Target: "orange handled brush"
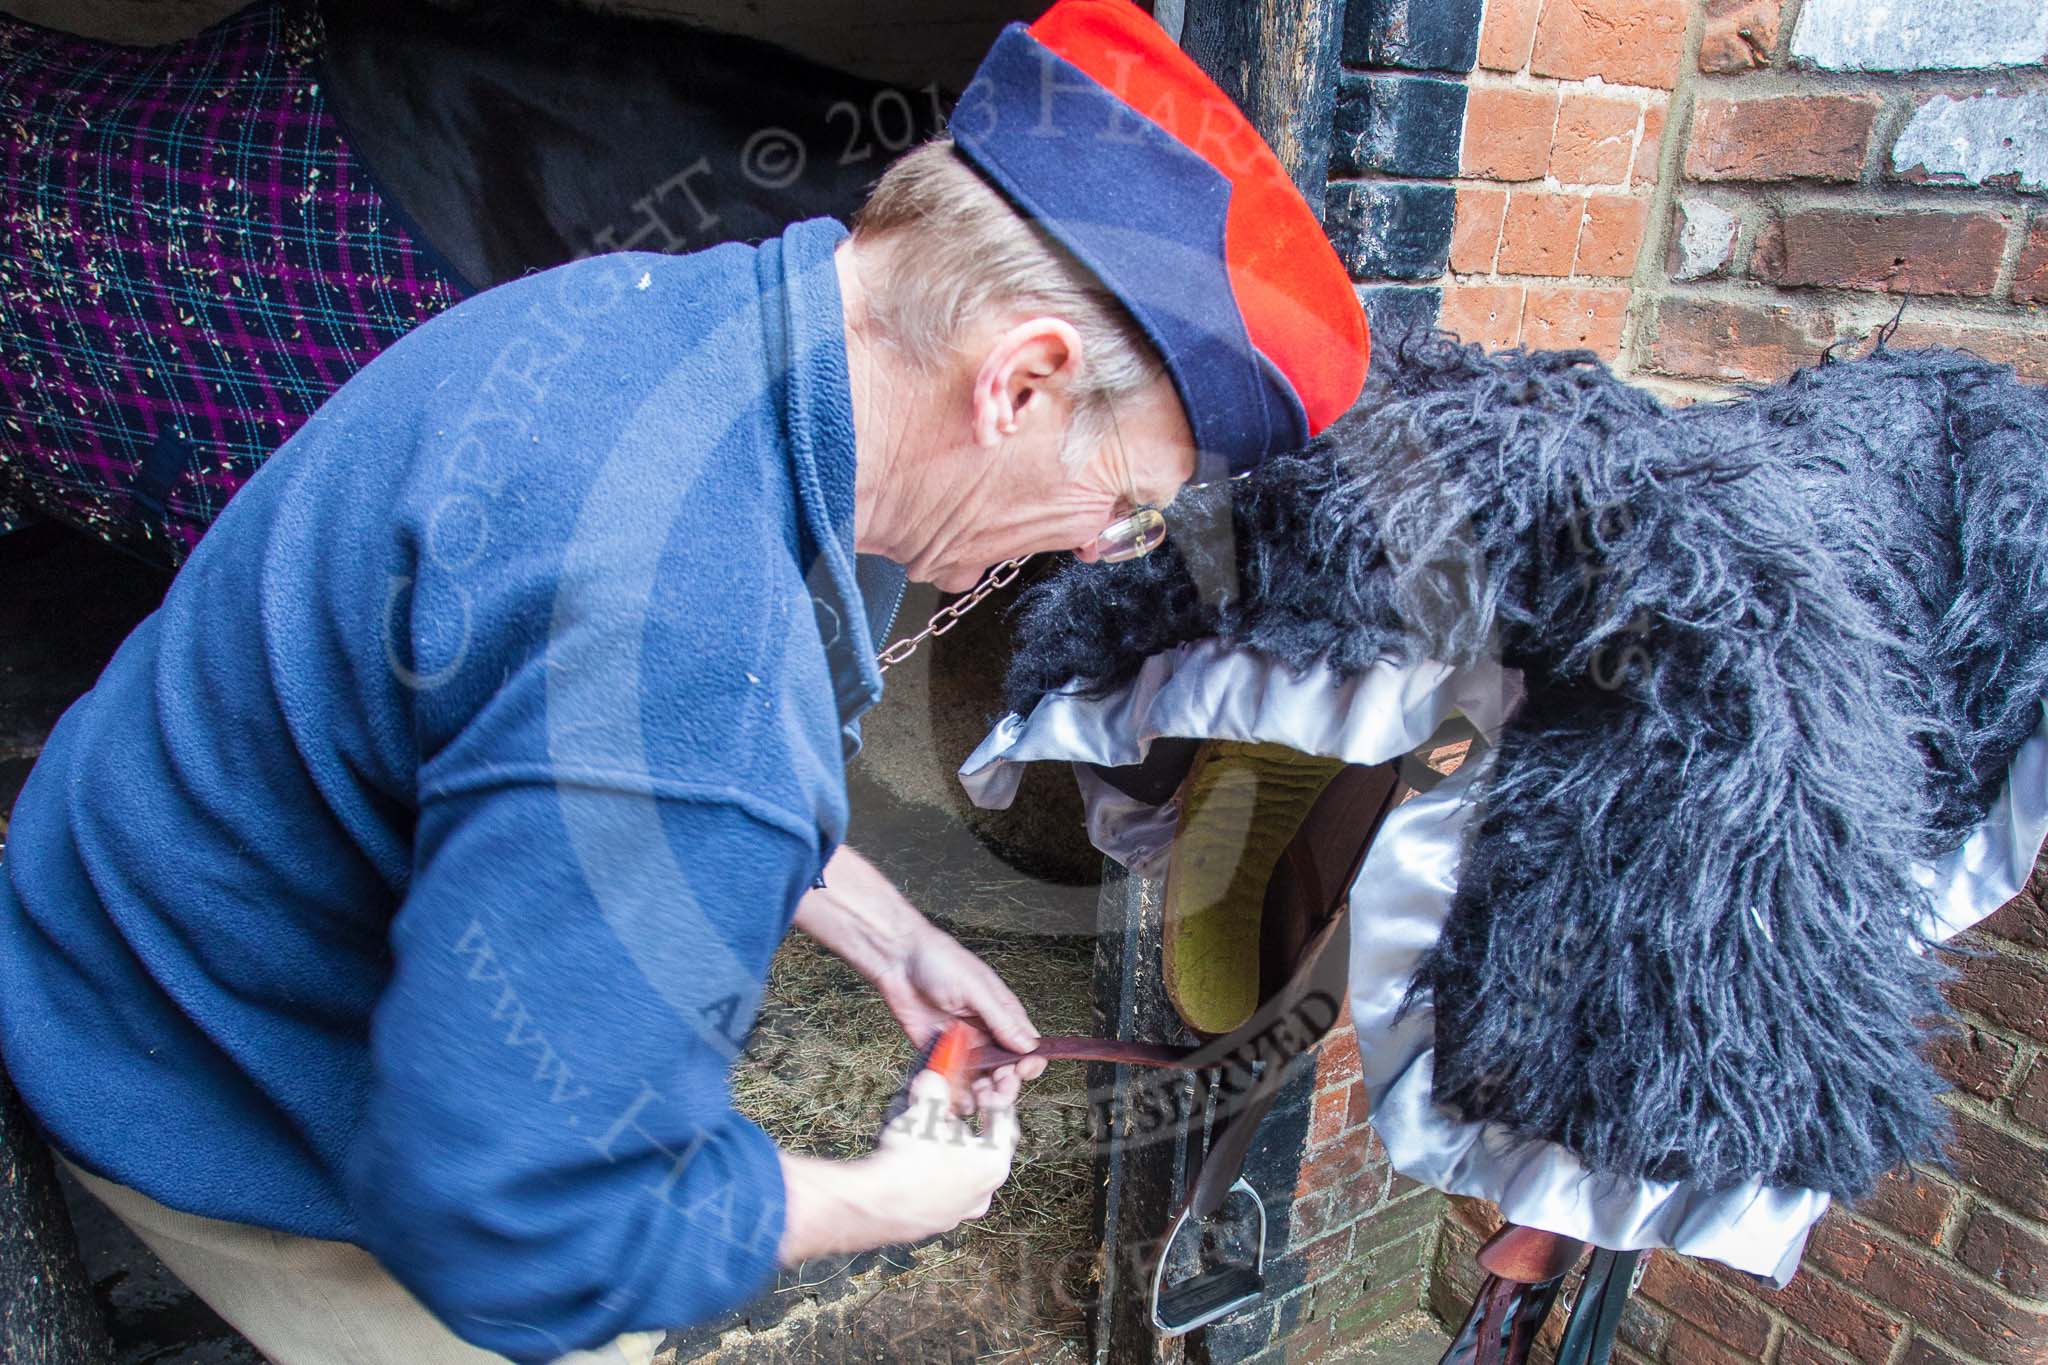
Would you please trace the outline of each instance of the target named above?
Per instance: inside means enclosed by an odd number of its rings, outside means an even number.
[[[946,1081],[956,1102],[967,1090],[969,1063],[973,1048],[973,1032],[967,1024],[956,1020],[946,1026],[921,1055],[910,1070],[905,1083],[884,1115],[885,1127],[908,1111],[910,1100],[910,1085],[921,1072],[928,1069],[938,1072]]]
[[[938,1072],[947,1082],[952,1093],[956,1099],[964,1093],[967,1087],[969,1057],[973,1044],[972,1030],[966,1024],[956,1020],[947,1026],[933,1045],[925,1063],[925,1068]]]

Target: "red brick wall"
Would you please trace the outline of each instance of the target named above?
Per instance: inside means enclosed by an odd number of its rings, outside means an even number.
[[[1622,1359],[1708,1364],[1743,1361],[1814,1365],[1845,1360],[1887,1365],[2037,1365],[2048,1360],[2048,1021],[2048,915],[2041,904],[2048,876],[2037,875],[2032,888],[1967,941],[1983,955],[1964,961],[1950,996],[1961,1012],[1965,1030],[1940,1049],[1943,1069],[1955,1085],[1953,1175],[1934,1171],[1889,1177],[1875,1196],[1854,1210],[1836,1210],[1818,1225],[1797,1279],[1780,1294],[1716,1267],[1661,1255],[1652,1264]]]
[[[1282,1301],[1277,1336],[1285,1338],[1284,1359],[1290,1363],[1320,1359],[1334,1347],[1356,1341],[1384,1322],[1414,1310],[1423,1297],[1427,1272],[1445,1207],[1444,1197],[1390,1171],[1385,1151],[1367,1123],[1367,1104],[1348,1007],[1318,1057],[1311,1120],[1293,1212],[1292,1245],[1306,1260],[1308,1292]]]
[[[1801,0],[1489,0],[1466,112],[1454,236],[1441,313],[1445,327],[1488,345],[1587,345],[1653,385],[1683,396],[1707,395],[1739,381],[1776,379],[1844,337],[1865,337],[1906,303],[1900,342],[1961,344],[2042,380],[2048,370],[2048,77],[2031,46],[2039,0],[1915,0],[1857,6],[1852,0]],[[1847,69],[1828,45],[1831,29],[1875,28],[1878,70]],[[1987,15],[2004,26],[1992,38],[1972,33]]]
[[[1781,1293],[1713,1264],[1662,1254],[1655,1257],[1623,1324],[1619,1361],[1679,1365],[1842,1365],[2041,1365],[2048,1360],[2048,903],[2048,859],[2025,893],[1961,942],[1973,955],[1954,959],[1959,975],[1949,991],[1963,1028],[1937,1048],[1941,1068],[1954,1085],[1952,1170],[1896,1173],[1857,1209],[1836,1209],[1819,1223],[1796,1280]],[[1453,1199],[1433,1265],[1428,1302],[1442,1318],[1455,1323],[1479,1285],[1473,1253],[1499,1221],[1496,1211],[1480,1201]]]
[[[1476,70],[1469,79],[1455,223],[1440,320],[1447,329],[1491,346],[1588,347],[1611,359],[1621,358],[1628,342],[1630,291],[1655,210],[1660,155],[1686,37],[1684,3],[1674,0],[1489,0],[1484,17]]]
[[[1898,342],[1959,344],[2048,381],[2048,16],[2028,0],[1488,0],[1466,113],[1443,325],[1492,346],[1588,344],[1639,380],[1678,398],[1719,395],[1738,382],[1780,377],[1842,338],[1866,338],[1905,304]],[[1626,1319],[1619,1357],[1630,1362],[1921,1365],[2048,1365],[2048,915],[2036,884],[1976,935],[1950,995],[1966,1026],[1938,1055],[1955,1086],[1953,1170],[1894,1176],[1863,1207],[1832,1213],[1817,1229],[1798,1279],[1781,1294],[1714,1266],[1659,1255]],[[1460,1315],[1478,1281],[1470,1255],[1498,1218],[1488,1205],[1454,1200],[1433,1262],[1428,1301],[1444,1317]]]

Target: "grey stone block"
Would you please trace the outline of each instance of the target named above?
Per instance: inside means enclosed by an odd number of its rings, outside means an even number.
[[[1980,68],[2029,65],[2048,58],[2048,8],[2038,0],[1952,0],[1938,5],[1922,0],[1807,0],[1799,15],[1790,50],[1794,60],[1833,70],[1888,71]]]
[[[1976,186],[2003,180],[2024,191],[2048,194],[2048,92],[2010,96],[1986,95],[1959,99],[1942,94],[1917,108],[1896,141],[1892,154],[1893,172],[1911,178]]]
[[[1363,288],[1358,293],[1368,318],[1372,341],[1372,364],[1375,371],[1397,360],[1396,343],[1410,333],[1436,326],[1441,307],[1441,288],[1432,286],[1415,287],[1386,285]]]
[[[1735,214],[1708,200],[1687,200],[1680,204],[1681,224],[1676,243],[1676,259],[1671,273],[1674,279],[1684,281],[1704,279],[1723,273],[1732,262],[1739,224]]]
[[[1481,0],[1352,0],[1345,8],[1342,59],[1349,65],[1468,72],[1475,65],[1482,11]]]
[[[1463,82],[1427,76],[1361,75],[1348,73],[1341,84],[1335,116],[1331,172],[1340,177],[1376,172],[1418,177],[1456,177],[1467,91]]]
[[[1226,1319],[1202,1331],[1203,1357],[1209,1365],[1240,1365],[1263,1351],[1274,1338],[1275,1315],[1271,1307],[1262,1305]]]
[[[1446,270],[1455,208],[1455,189],[1449,185],[1377,181],[1332,183],[1326,206],[1326,225],[1335,246],[1354,279],[1428,280],[1440,276]]]

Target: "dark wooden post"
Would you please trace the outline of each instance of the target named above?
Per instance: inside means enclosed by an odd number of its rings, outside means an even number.
[[[1093,1323],[1093,1359],[1100,1365],[1152,1365],[1183,1360],[1182,1342],[1162,1340],[1151,1324],[1148,1300],[1154,1257],[1181,1198],[1181,1144],[1167,1140],[1127,1142],[1144,1075],[1134,1068],[1091,1063],[1088,1076],[1097,1149],[1096,1224],[1101,1233],[1100,1290]],[[1104,1036],[1193,1043],[1166,996],[1160,977],[1162,923],[1159,886],[1108,862],[1102,887],[1094,979],[1094,1027]]]
[[[1272,147],[1313,209],[1322,214],[1330,162],[1344,0],[1175,0],[1181,44],[1240,106]],[[1097,1225],[1102,1235],[1101,1294],[1093,1322],[1096,1365],[1154,1365],[1191,1360],[1237,1359],[1248,1353],[1240,1343],[1209,1342],[1210,1332],[1163,1341],[1152,1326],[1147,1299],[1158,1246],[1182,1195],[1181,1145],[1167,1140],[1124,1144],[1111,1136],[1098,1157]],[[1095,1025],[1115,1036],[1191,1042],[1167,998],[1161,977],[1160,887],[1110,866],[1102,889],[1095,977]],[[1127,1068],[1091,1067],[1091,1092],[1099,1099],[1115,1096],[1110,1122],[1126,1122],[1137,1083]],[[1297,1164],[1305,1121],[1277,1125],[1289,1129],[1281,1143]],[[1098,1125],[1106,1107],[1097,1103]]]
[[[1180,44],[1231,95],[1274,150],[1313,209],[1322,214],[1330,160],[1344,0],[1186,0]]]
[[[112,1357],[105,1327],[85,1275],[52,1160],[4,1073],[0,1073],[0,1214],[0,1360],[13,1365],[101,1365]]]

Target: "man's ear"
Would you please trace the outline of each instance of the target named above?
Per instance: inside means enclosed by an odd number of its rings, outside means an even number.
[[[1054,398],[1061,396],[1082,371],[1083,359],[1082,343],[1076,330],[1062,318],[1043,316],[1022,321],[1002,331],[991,341],[973,380],[971,395],[974,439],[979,446],[993,448],[1027,421],[1049,420]]]

